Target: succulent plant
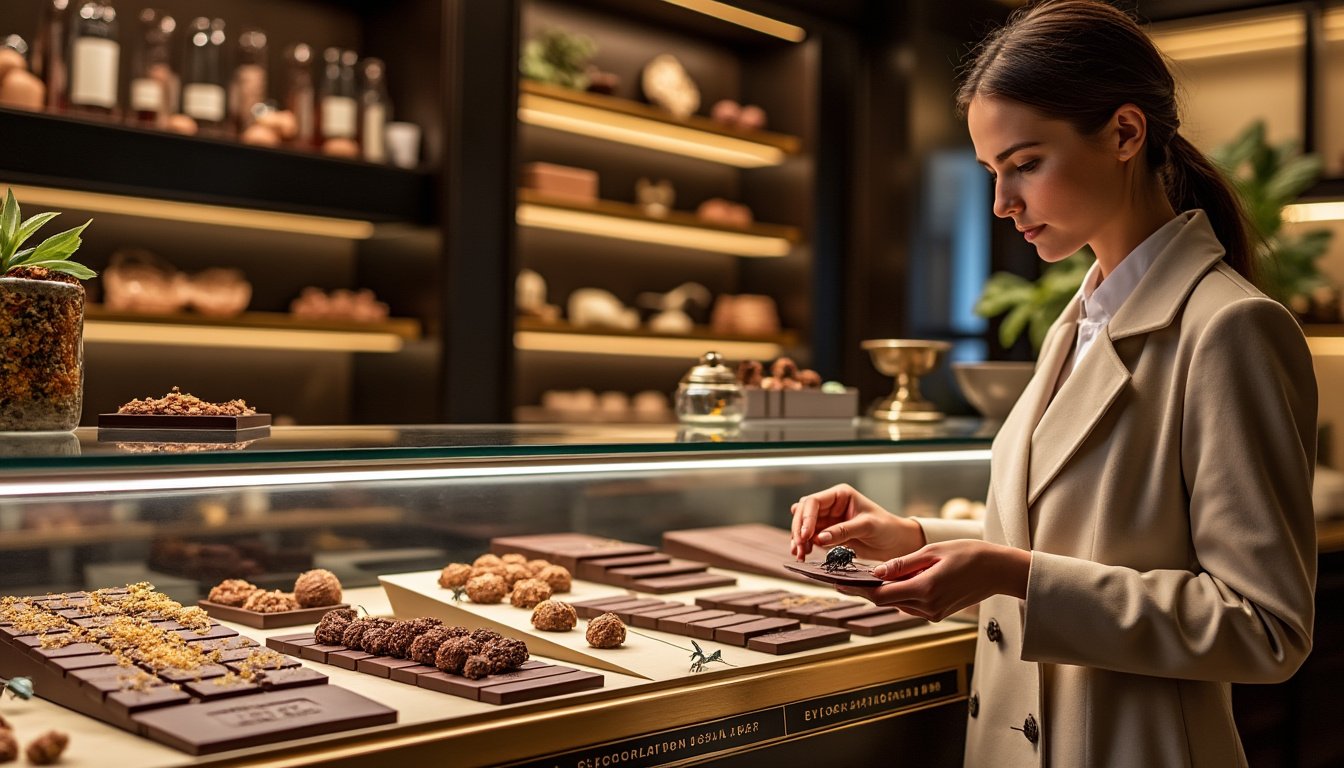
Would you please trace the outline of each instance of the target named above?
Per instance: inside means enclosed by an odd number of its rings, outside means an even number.
[[[97,276],[93,270],[68,258],[82,245],[80,235],[90,222],[49,237],[36,246],[22,248],[23,244],[43,226],[59,214],[54,212],[45,212],[37,214],[25,221],[21,221],[20,206],[10,188],[0,212],[0,276],[5,276],[13,269],[18,267],[47,269],[51,272],[67,274],[82,280]]]

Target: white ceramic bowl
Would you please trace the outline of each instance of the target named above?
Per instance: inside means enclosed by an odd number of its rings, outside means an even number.
[[[968,402],[987,419],[1003,420],[1026,388],[1034,369],[1034,362],[987,361],[983,362],[959,362],[951,364],[957,382]]]

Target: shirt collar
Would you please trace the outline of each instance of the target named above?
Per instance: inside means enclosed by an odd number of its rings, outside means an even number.
[[[1193,216],[1193,211],[1178,214],[1143,241],[1103,280],[1098,263],[1094,263],[1088,271],[1081,286],[1080,320],[1101,324],[1108,322],[1132,293],[1159,255]]]

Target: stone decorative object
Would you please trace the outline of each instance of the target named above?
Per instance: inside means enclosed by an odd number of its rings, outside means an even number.
[[[389,312],[388,305],[378,300],[376,296],[371,290],[363,289],[356,291],[337,289],[329,293],[314,287],[307,287],[290,305],[290,312],[298,318],[358,322],[379,322],[387,319]]]
[[[523,268],[519,273],[515,282],[515,306],[519,315],[537,318],[551,323],[559,319],[560,309],[557,305],[547,303],[547,284],[543,276],[534,270]]]
[[[746,229],[752,225],[754,218],[750,208],[746,205],[726,200],[722,198],[711,198],[701,203],[697,208],[696,215],[703,222],[719,226]]]
[[[691,332],[694,328],[694,322],[687,310],[693,308],[702,311],[709,307],[711,295],[707,287],[695,282],[687,282],[664,294],[649,292],[640,294],[636,301],[641,307],[659,311],[648,322],[649,329],[657,333],[682,334]]]
[[[732,99],[724,99],[715,103],[711,109],[711,118],[715,121],[724,125],[750,130],[759,130],[764,129],[767,123],[767,114],[761,107],[754,105],[742,105]]]
[[[105,307],[113,312],[157,313],[172,313],[184,308],[189,300],[190,291],[185,278],[178,270],[150,251],[142,248],[124,248],[115,252],[103,277]]]
[[[605,290],[594,288],[579,288],[570,295],[568,303],[568,316],[571,323],[577,327],[604,327],[628,330],[637,328],[639,324],[638,312],[634,309],[626,307],[615,295]]]
[[[636,202],[647,216],[658,218],[666,218],[675,203],[675,188],[670,180],[662,179],[655,182],[647,178],[642,177],[636,181],[635,192]]]
[[[238,269],[210,268],[195,274],[179,284],[179,295],[185,294],[186,302],[190,307],[204,315],[218,317],[231,317],[241,314],[248,306],[252,293],[252,285]]]
[[[647,63],[641,72],[641,85],[644,97],[651,103],[667,110],[677,117],[684,119],[695,113],[699,107],[701,97],[698,87],[677,58],[670,54],[660,54]]]

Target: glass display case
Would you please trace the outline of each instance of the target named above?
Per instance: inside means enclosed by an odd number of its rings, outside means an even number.
[[[224,576],[244,576],[263,586],[284,586],[303,568],[328,567],[350,586],[372,586],[379,574],[439,567],[451,560],[474,557],[496,536],[571,531],[657,545],[664,531],[752,521],[787,527],[789,505],[804,493],[849,482],[892,511],[934,515],[950,497],[982,500],[987,483],[989,435],[977,421],[953,419],[938,427],[892,427],[861,422],[855,424],[750,426],[731,432],[680,430],[675,426],[337,427],[277,427],[264,439],[241,442],[204,442],[205,437],[140,436],[86,428],[72,434],[0,435],[0,550],[4,550],[3,589],[9,595],[149,580],[180,600],[194,600]]]

